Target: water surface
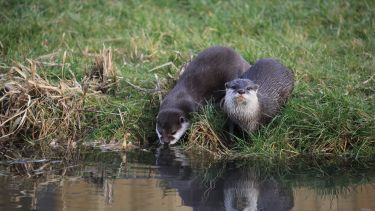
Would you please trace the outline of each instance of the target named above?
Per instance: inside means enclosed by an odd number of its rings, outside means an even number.
[[[298,211],[303,210],[310,211],[366,211],[375,210],[375,189],[373,172],[369,171],[347,174],[331,175],[315,173],[281,174],[268,171],[252,162],[243,163],[238,161],[224,162],[211,162],[201,157],[197,159],[188,156],[178,148],[160,149],[153,152],[134,152],[130,153],[110,152],[95,152],[84,155],[83,161],[73,166],[46,168],[45,166],[58,166],[59,163],[50,162],[42,168],[33,171],[40,175],[22,176],[17,176],[11,171],[15,164],[3,164],[0,173],[0,210],[69,210],[73,211],[90,210],[122,210],[126,211],[145,210],[175,210],[179,211],[198,210],[289,210]]]

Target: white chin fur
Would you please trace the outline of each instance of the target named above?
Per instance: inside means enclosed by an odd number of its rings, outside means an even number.
[[[156,132],[158,136],[159,140],[159,143],[162,144],[163,144],[162,140],[161,139],[161,135],[158,130],[156,126]]]
[[[176,143],[184,134],[187,130],[189,128],[190,124],[189,122],[185,122],[181,124],[181,127],[176,133],[173,137],[174,137],[174,140],[170,142],[170,145],[172,145]]]
[[[181,127],[176,133],[173,137],[175,138],[168,144],[172,145],[176,143],[177,143],[177,142],[184,134],[187,130],[189,128],[190,124],[189,122],[186,122],[182,123]],[[156,132],[158,136],[159,140],[160,145],[165,143],[163,142],[161,137],[162,137],[157,128],[156,127]]]
[[[259,108],[259,104],[257,94],[256,96],[256,91],[250,91],[250,92],[246,97],[246,99],[247,103],[243,105],[238,105],[237,108],[238,109],[237,112],[242,112],[247,115],[253,115],[257,112]]]

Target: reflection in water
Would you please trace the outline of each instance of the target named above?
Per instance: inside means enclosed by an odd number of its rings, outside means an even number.
[[[255,168],[248,167],[244,168],[235,168],[232,163],[227,163],[223,164],[223,168],[218,171],[217,169],[211,172],[207,171],[205,175],[196,175],[191,178],[192,170],[190,166],[186,165],[188,162],[180,151],[175,148],[170,148],[166,149],[161,149],[158,154],[158,162],[161,178],[168,180],[168,187],[177,189],[185,205],[193,207],[193,210],[220,210],[233,211],[238,210],[253,211],[257,210],[272,211],[285,211],[290,210],[293,206],[293,194],[290,187],[282,187],[272,178],[260,178]],[[172,160],[181,160],[185,158],[185,161],[175,162],[169,162]]]
[[[333,185],[333,187],[325,189],[312,188],[312,184],[324,182],[331,185],[328,178],[315,178],[307,179],[302,176],[292,180],[287,180],[276,175],[270,174],[250,163],[243,165],[236,161],[226,162],[214,162],[207,165],[196,165],[206,161],[187,157],[179,148],[159,148],[155,153],[147,152],[129,153],[125,154],[117,153],[93,153],[86,156],[84,164],[71,168],[61,169],[49,172],[42,176],[35,178],[30,178],[8,175],[9,171],[0,167],[0,210],[67,210],[71,211],[90,210],[123,210],[127,211],[140,210],[176,210],[180,211],[197,210],[221,210],[298,211],[302,210],[313,211],[330,211],[375,210],[375,190],[371,183],[364,182],[364,176],[358,177],[357,182],[349,182],[342,186]]]
[[[226,210],[246,210],[285,211],[290,210],[293,206],[293,194],[290,187],[282,187],[277,181],[272,178],[260,178],[256,176],[253,169],[246,168],[244,169],[237,169],[235,174],[230,174],[224,183],[225,206]]]

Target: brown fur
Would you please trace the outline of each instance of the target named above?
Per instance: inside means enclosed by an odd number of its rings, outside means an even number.
[[[227,89],[225,100],[223,107],[225,112],[227,113],[231,120],[245,130],[251,132],[257,129],[260,125],[268,122],[279,112],[281,108],[287,101],[294,87],[294,77],[292,72],[276,60],[272,59],[260,59],[248,70],[241,76],[241,79],[236,79],[227,83],[226,85]],[[247,98],[247,102],[243,104],[236,104],[234,100],[235,96],[238,92],[243,92],[243,96]],[[256,95],[251,95],[250,91],[256,92]]]
[[[157,130],[161,143],[174,143],[176,138],[178,139],[181,137],[174,137],[173,134],[174,133],[182,128],[182,123],[189,122],[191,113],[198,111],[201,106],[208,100],[211,98],[218,100],[225,95],[224,88],[224,84],[229,81],[239,77],[250,66],[240,55],[230,48],[218,46],[214,46],[206,49],[199,54],[192,62],[190,62],[173,89],[169,92],[162,102],[157,118]]]

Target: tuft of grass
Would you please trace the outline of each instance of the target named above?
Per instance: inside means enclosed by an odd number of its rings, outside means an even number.
[[[1,75],[0,82],[0,103],[1,107],[0,114],[1,125],[0,136],[0,145],[2,156],[10,158],[26,155],[31,151],[27,148],[33,147],[37,152],[41,151],[44,155],[49,154],[49,148],[67,152],[72,149],[76,148],[76,142],[81,139],[83,133],[86,129],[86,120],[83,112],[92,111],[85,107],[85,102],[97,97],[96,90],[100,87],[102,91],[110,88],[114,84],[109,82],[117,77],[111,66],[111,49],[105,51],[96,58],[96,63],[91,72],[89,77],[83,80],[82,85],[76,80],[73,73],[71,73],[74,78],[70,80],[64,80],[60,79],[58,83],[54,83],[42,78],[38,73],[38,69],[46,68],[44,66],[53,66],[61,68],[61,72],[65,68],[66,64],[50,63],[37,60],[28,60],[29,66],[18,64],[12,67],[7,74]],[[17,148],[23,149],[14,154],[10,149]],[[94,80],[94,74],[100,74],[100,79]],[[111,75],[111,79],[107,78]]]
[[[192,149],[196,150],[197,149],[207,152],[213,155],[213,156],[221,158],[229,155],[229,145],[228,141],[225,141],[225,134],[223,130],[226,119],[226,116],[218,109],[214,107],[211,103],[204,106],[201,112],[195,114],[192,121],[192,125],[188,133],[187,141],[185,145],[187,150]]]
[[[79,85],[73,80],[61,80],[59,84],[55,85],[40,77],[37,73],[37,63],[30,60],[30,67],[25,66],[20,64],[11,68],[11,71],[6,75],[2,75],[0,82],[1,91],[0,94],[1,98],[0,102],[1,106],[0,115],[1,122],[0,139],[0,143],[1,153],[8,157],[13,157],[11,151],[6,148],[12,149],[12,145],[17,148],[25,148],[27,152],[29,147],[37,145],[42,149],[53,141],[61,141],[61,146],[68,148],[72,148],[79,132],[83,129],[82,120],[83,117],[80,112],[83,106],[83,93]]]

